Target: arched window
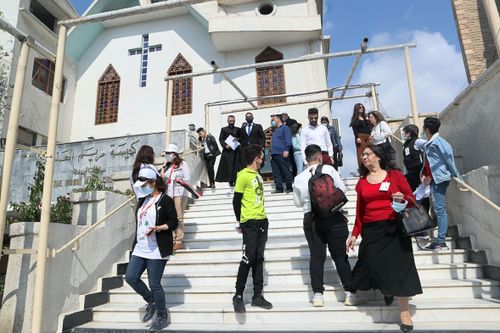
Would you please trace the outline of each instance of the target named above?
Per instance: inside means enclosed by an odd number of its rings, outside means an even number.
[[[112,65],[110,64],[99,80],[98,85],[97,101],[96,105],[95,124],[97,125],[117,122],[119,102],[120,84],[120,77]]]
[[[286,94],[284,67],[283,65],[274,66],[257,68],[256,67],[257,90],[258,97]],[[268,46],[264,51],[259,54],[255,59],[256,64],[257,63],[265,62],[283,59],[283,54]],[[286,97],[281,97],[279,98],[271,98],[259,101],[258,105],[264,105],[286,103]]]
[[[174,80],[173,83],[172,110],[172,115],[177,115],[188,114],[192,113],[192,78],[182,79]],[[192,73],[192,67],[182,55],[178,53],[178,55],[170,67],[168,71],[168,75],[175,75],[188,73]]]

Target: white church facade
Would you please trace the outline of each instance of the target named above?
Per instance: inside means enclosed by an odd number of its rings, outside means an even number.
[[[164,132],[166,128],[167,88],[165,76],[213,69],[211,60],[221,67],[235,66],[329,52],[329,39],[322,36],[322,0],[268,0],[260,1],[238,0],[217,0],[179,8],[159,10],[152,13],[77,26],[69,30],[64,68],[65,83],[60,112],[58,142],[62,143],[149,133]],[[227,74],[245,94],[250,97],[300,93],[326,89],[328,68],[325,60],[232,72]],[[192,122],[196,127],[205,125],[205,104],[211,102],[243,98],[220,74],[174,81],[172,130],[185,130]],[[307,107],[316,106],[323,115],[330,115],[330,102],[286,106],[286,102],[298,100],[291,97],[262,100],[255,104],[273,107],[253,111],[256,122],[268,128],[271,114],[285,112],[304,124],[307,120]],[[50,95],[28,86],[23,98],[23,117],[31,131],[46,135],[50,101]],[[209,107],[209,131],[218,136],[221,127],[226,126],[226,111],[252,107],[247,103]],[[140,5],[138,0],[95,0],[83,16]],[[33,51],[27,74],[26,85],[31,86],[42,79],[33,69],[43,61]],[[243,123],[245,112],[237,112],[236,124]],[[324,93],[313,96],[317,98],[328,96]],[[31,0],[43,5],[43,0]]]

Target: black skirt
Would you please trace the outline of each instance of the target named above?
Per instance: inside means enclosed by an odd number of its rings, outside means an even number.
[[[421,283],[416,268],[414,260],[411,238],[404,235],[401,226],[401,222],[396,220],[389,220],[363,224],[362,239],[359,249],[358,260],[352,272],[353,289],[362,290],[378,289],[385,295],[406,297],[404,296],[413,296],[422,293]]]

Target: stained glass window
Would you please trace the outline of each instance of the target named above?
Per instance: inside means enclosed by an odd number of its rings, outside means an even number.
[[[286,94],[284,67],[282,64],[277,66],[262,67],[256,69],[257,91],[258,97],[278,95]],[[283,54],[270,47],[268,47],[256,57],[254,62],[258,63],[279,60],[283,60]],[[277,98],[270,98],[258,101],[259,106],[260,105],[279,104],[286,103],[286,97],[279,97]]]
[[[182,79],[174,80],[173,83],[172,110],[172,115],[177,115],[188,114],[192,113],[192,78]],[[168,71],[168,75],[176,75],[188,73],[192,73],[192,67],[183,56],[179,54],[174,61]]]
[[[97,101],[96,105],[95,124],[97,125],[117,122],[120,87],[120,77],[112,65],[110,64],[99,80],[98,84]]]

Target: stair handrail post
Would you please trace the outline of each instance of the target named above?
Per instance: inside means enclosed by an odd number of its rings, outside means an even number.
[[[38,238],[38,246],[34,295],[33,306],[32,329],[32,333],[42,333],[42,323],[45,275],[47,255],[48,237],[48,233],[50,218],[51,205],[56,145],[60,100],[62,92],[63,76],[63,70],[67,32],[67,27],[64,25],[59,25],[59,30],[56,57],[53,87],[52,93],[47,146],[47,150],[45,172],[43,190],[39,237]]]
[[[8,127],[4,155],[0,200],[0,258],[2,254],[4,233],[5,229],[7,208],[8,204],[9,194],[13,163],[14,162],[19,122],[21,110],[23,94],[23,90],[25,79],[30,49],[27,40],[22,41],[17,66],[12,101],[9,117]]]

